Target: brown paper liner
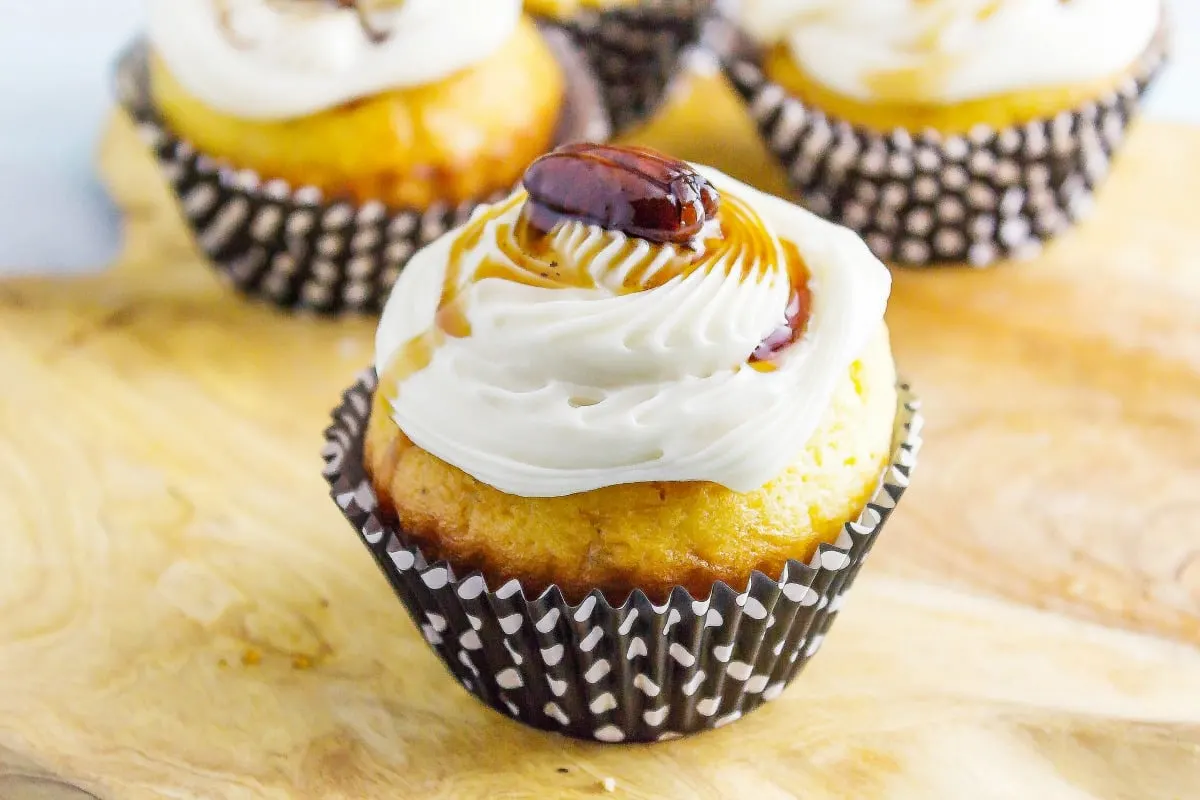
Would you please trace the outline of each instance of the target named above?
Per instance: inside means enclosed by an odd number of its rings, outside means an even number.
[[[565,20],[545,20],[546,24],[557,26],[566,31],[583,51],[589,64],[599,79],[604,103],[617,133],[622,133],[648,120],[660,107],[674,78],[681,71],[683,53],[699,42],[703,25],[715,10],[716,0],[644,0],[635,5],[604,10],[585,10]]]
[[[527,596],[516,579],[492,588],[479,573],[458,574],[447,561],[430,562],[402,530],[382,521],[375,492],[363,466],[363,441],[377,381],[373,370],[363,374],[334,411],[323,452],[332,497],[372,555],[405,609],[453,678],[491,708],[533,727],[604,742],[660,741],[727,725],[778,695],[818,651],[858,570],[905,490],[921,444],[919,404],[907,386],[900,386],[892,458],[867,506],[833,544],[821,545],[808,563],[790,561],[777,579],[755,571],[744,588],[717,582],[707,597],[695,598],[679,586],[658,606],[637,590],[616,608],[596,589],[577,604],[568,603],[554,585],[537,596]]]

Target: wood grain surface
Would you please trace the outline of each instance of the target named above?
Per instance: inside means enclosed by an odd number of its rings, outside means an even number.
[[[637,798],[805,798],[809,800],[1180,800],[1200,796],[1200,230],[1200,129],[1145,123],[1136,128],[1092,219],[1030,262],[991,270],[898,271],[889,316],[900,366],[926,401],[926,447],[913,484],[820,657],[780,699],[735,725],[691,739],[653,746],[602,746],[527,730],[489,711],[448,680],[325,492],[319,472],[320,432],[339,392],[371,358],[372,321],[289,318],[231,295],[195,255],[155,170],[124,120],[115,120],[101,162],[129,217],[126,254],[112,270],[94,277],[0,282],[0,798],[411,798],[510,798],[607,796]],[[714,79],[701,79],[638,138],[773,188],[781,182],[729,92]]]

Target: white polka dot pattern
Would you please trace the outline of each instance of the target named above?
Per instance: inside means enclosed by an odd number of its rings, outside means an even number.
[[[655,741],[725,725],[778,695],[821,644],[856,573],[907,486],[920,444],[922,423],[917,401],[905,385],[900,387],[892,462],[861,516],[847,524],[836,545],[822,545],[808,564],[790,560],[778,580],[756,572],[742,591],[718,582],[708,597],[696,599],[680,586],[659,606],[637,591],[616,608],[597,590],[575,605],[567,603],[556,586],[535,597],[527,597],[513,580],[493,591],[478,573],[458,577],[446,562],[430,563],[401,531],[379,521],[376,499],[362,465],[362,440],[377,379],[370,370],[345,394],[325,435],[325,472],[333,497],[446,667],[464,686],[490,706],[535,727],[601,741]]]
[[[119,58],[116,77],[118,99],[136,121],[143,139],[153,151],[200,246],[217,269],[237,290],[285,309],[323,313],[379,313],[404,265],[415,251],[453,227],[465,222],[476,206],[507,196],[508,190],[454,206],[439,202],[426,209],[389,210],[375,200],[359,206],[325,200],[315,186],[292,188],[282,180],[261,181],[253,171],[230,169],[203,155],[169,131],[154,108],[149,94],[145,42],[137,41]],[[582,50],[560,31],[547,31],[547,40],[570,76],[566,102],[557,141],[607,140],[611,128],[607,112],[603,109],[598,81],[585,63]]]
[[[1035,254],[1042,243],[1085,215],[1146,89],[1165,61],[1165,37],[1158,37],[1135,70],[1135,74],[1116,91],[1074,111],[999,132],[980,125],[965,136],[944,136],[933,130],[915,135],[903,130],[881,133],[854,127],[810,107],[764,76],[751,49],[734,33],[725,34],[735,42],[721,58],[726,73],[750,109],[764,141],[786,169],[802,204],[860,233],[879,258],[908,264],[965,263],[983,267],[1005,258],[1017,259]],[[846,153],[862,154],[847,163]]]
[[[679,71],[684,51],[698,42],[705,21],[714,9],[714,0],[645,0],[637,5],[602,10],[584,9],[568,20],[546,23],[558,25],[570,35],[584,53],[588,62],[599,78],[604,104],[619,133],[647,119],[659,108],[673,78]]]

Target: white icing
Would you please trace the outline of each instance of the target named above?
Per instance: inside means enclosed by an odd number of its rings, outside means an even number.
[[[149,40],[180,84],[209,106],[236,116],[251,119],[281,119],[307,115],[383,91],[430,83],[487,58],[513,34],[521,13],[521,0],[405,0],[401,5],[367,12],[373,28],[388,33],[382,42],[372,42],[366,34],[354,9],[338,7],[334,0],[151,0],[149,7]]]
[[[954,102],[1022,89],[1069,85],[1114,76],[1129,68],[1149,45],[1160,23],[1160,0],[741,0],[739,17],[743,27],[759,40],[770,43],[786,42],[792,56],[804,72],[835,92],[865,100],[879,99],[869,86],[869,75],[900,70],[928,70],[937,80],[914,82],[906,96],[888,97],[892,100]]]
[[[759,215],[768,237],[785,236],[797,245],[809,271],[813,305],[806,333],[778,357],[776,372],[760,372],[746,362],[765,336],[781,324],[791,291],[786,268],[750,270],[753,276],[742,280],[741,251],[732,250],[719,267],[683,273],[656,287],[622,295],[617,291],[630,264],[653,250],[645,241],[622,263],[612,257],[626,240],[622,235],[574,222],[558,228],[556,258],[589,258],[597,288],[544,288],[488,276],[474,283],[463,294],[471,335],[445,339],[426,367],[392,385],[382,384],[397,424],[418,446],[501,491],[522,496],[561,496],[610,485],[647,481],[714,481],[737,491],[754,490],[785,469],[801,452],[824,414],[835,387],[880,325],[890,288],[890,275],[857,236],[787,202],[759,192],[712,169],[698,168],[722,194],[737,196]],[[377,332],[376,366],[381,376],[403,346],[433,325],[451,250],[461,230],[448,233],[415,255],[395,285]],[[496,230],[517,220],[519,203],[488,225],[464,266],[464,277],[484,258],[503,259]],[[672,246],[662,246],[655,263],[661,269],[680,254]]]

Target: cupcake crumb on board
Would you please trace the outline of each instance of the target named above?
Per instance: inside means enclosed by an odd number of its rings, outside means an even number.
[[[616,790],[616,779],[610,776],[603,779],[602,784],[604,791],[611,793]]]

